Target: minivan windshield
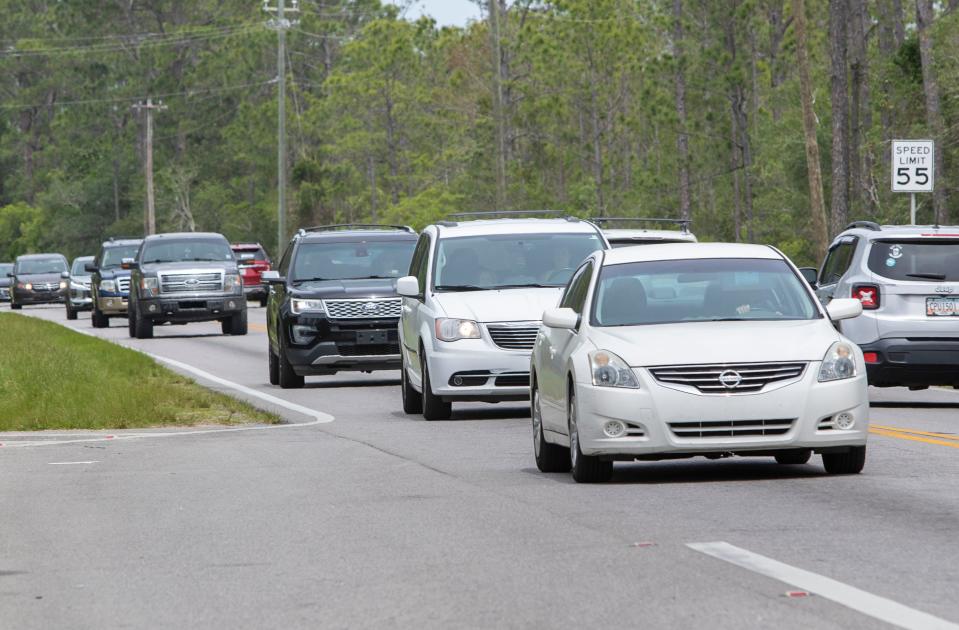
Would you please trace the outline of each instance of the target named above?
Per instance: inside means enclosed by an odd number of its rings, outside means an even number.
[[[595,293],[592,320],[593,326],[627,326],[684,322],[770,320],[807,320],[821,317],[801,280],[783,260],[765,259],[695,259],[641,262],[606,266],[602,270]]]
[[[869,252],[867,265],[873,273],[891,279],[916,282],[926,282],[959,281],[959,239],[945,240],[932,240],[927,238],[919,240],[890,240],[874,241]]]
[[[197,261],[197,262],[234,261],[234,255],[226,240],[194,238],[179,240],[159,240],[145,243],[142,258],[143,264]]]
[[[416,241],[411,239],[405,240],[382,240],[316,243],[303,243],[297,248],[292,267],[291,281],[295,283],[312,281],[358,279],[397,278],[406,275],[409,271],[410,262]]]
[[[140,245],[135,244],[128,245],[108,247],[104,249],[100,266],[101,269],[108,269],[120,267],[124,258],[136,258]]]
[[[437,249],[434,286],[437,291],[463,291],[542,287],[564,287],[576,269],[589,254],[605,246],[597,233],[545,233],[541,234],[513,234],[442,238]]]
[[[16,272],[18,275],[39,274],[46,274],[61,273],[68,270],[64,259],[57,257],[51,257],[49,258],[41,258],[25,259],[21,260],[16,263]]]

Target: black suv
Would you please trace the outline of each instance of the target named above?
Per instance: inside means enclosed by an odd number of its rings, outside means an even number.
[[[400,368],[401,362],[398,335],[401,300],[396,291],[396,280],[407,274],[418,235],[411,227],[401,226],[346,224],[300,229],[288,245],[277,270],[263,273],[270,287],[267,309],[270,383],[287,389],[304,386],[304,375],[330,375],[342,370],[370,371]]]
[[[91,320],[93,328],[107,328],[111,318],[126,318],[127,314],[131,272],[130,263],[136,258],[142,239],[131,239],[111,238],[103,243],[94,261],[86,265],[86,270],[92,274],[91,281],[93,308]]]
[[[128,319],[130,336],[142,339],[153,337],[154,324],[221,321],[223,334],[242,335],[247,334],[247,305],[235,258],[228,242],[223,235],[212,233],[171,233],[147,236],[140,246],[136,260],[130,263],[132,269]]]

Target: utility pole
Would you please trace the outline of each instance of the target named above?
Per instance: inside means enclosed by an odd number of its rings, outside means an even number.
[[[143,109],[146,113],[145,169],[146,190],[145,227],[145,234],[151,235],[156,233],[155,196],[154,185],[153,150],[153,112],[166,110],[167,106],[160,101],[153,103],[152,98],[147,98],[146,102],[138,102],[131,107],[139,113]]]
[[[275,18],[268,21],[268,26],[276,30],[278,37],[277,71],[278,101],[278,191],[277,252],[281,251],[285,242],[287,233],[286,226],[287,201],[286,196],[287,172],[286,127],[286,32],[294,23],[285,16],[287,12],[298,12],[298,0],[291,0],[292,6],[286,7],[286,0],[276,0],[276,7],[269,7],[269,0],[263,0],[263,10],[275,14]]]
[[[500,29],[500,13],[499,0],[489,0],[488,5],[490,20],[490,28],[494,86],[493,93],[493,106],[496,130],[496,171],[495,175],[496,183],[496,210],[504,210],[506,205],[506,139],[502,79],[502,55]]]

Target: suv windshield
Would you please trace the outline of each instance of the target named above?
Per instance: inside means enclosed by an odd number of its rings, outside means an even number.
[[[365,241],[322,243],[302,243],[298,248],[292,267],[291,281],[296,282],[374,278],[396,278],[407,274],[416,242],[412,240],[392,241]]]
[[[110,247],[104,249],[100,266],[101,269],[120,268],[123,258],[135,258],[139,249],[139,244],[129,245]]]
[[[61,273],[68,270],[64,259],[52,257],[51,258],[29,259],[21,260],[16,263],[16,274],[46,274]]]
[[[819,314],[801,280],[784,261],[765,259],[697,259],[643,262],[607,266],[602,271],[596,290],[592,323],[596,326],[621,326],[699,321],[780,320],[805,320],[817,318]]]
[[[91,275],[85,269],[85,264],[93,261],[92,257],[82,257],[74,260],[70,272],[72,276],[84,276]]]
[[[544,234],[520,234],[455,237],[440,240],[436,257],[435,290],[442,291],[489,290],[505,288],[546,287],[564,287],[578,266],[591,253],[603,247],[603,242],[597,234],[548,233]]]
[[[143,264],[176,262],[203,261],[234,261],[234,255],[226,240],[190,238],[181,240],[160,240],[144,243],[144,250],[142,258]]]
[[[959,240],[937,240],[923,239],[919,240],[874,241],[871,247],[867,264],[872,273],[891,279],[916,282],[959,281]]]

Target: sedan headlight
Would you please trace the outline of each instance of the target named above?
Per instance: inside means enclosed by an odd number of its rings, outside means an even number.
[[[106,292],[116,292],[116,282],[113,280],[102,280],[99,285],[99,290]]]
[[[59,284],[59,287],[62,291],[62,289],[66,289],[68,288],[68,284],[67,281],[63,280],[61,280]]]
[[[159,294],[159,285],[158,278],[154,277],[141,277],[140,282],[140,288],[145,296],[154,297]]]
[[[242,293],[242,281],[240,276],[236,274],[228,274],[224,276],[224,291],[228,293]]]
[[[471,320],[448,318],[437,318],[435,322],[435,332],[437,339],[449,342],[464,339],[478,339],[481,337],[478,322]]]
[[[822,362],[818,378],[819,382],[825,382],[851,378],[856,377],[858,372],[856,364],[854,350],[851,344],[841,341],[833,344],[825,356]]]
[[[291,312],[294,314],[309,313],[321,313],[325,312],[322,300],[314,299],[308,299],[292,298],[290,301]]]
[[[639,388],[639,383],[633,371],[624,360],[613,353],[605,350],[596,350],[589,354],[593,386],[629,388]]]
[[[33,288],[32,283],[18,283],[16,288],[24,289],[28,291],[32,291]]]

